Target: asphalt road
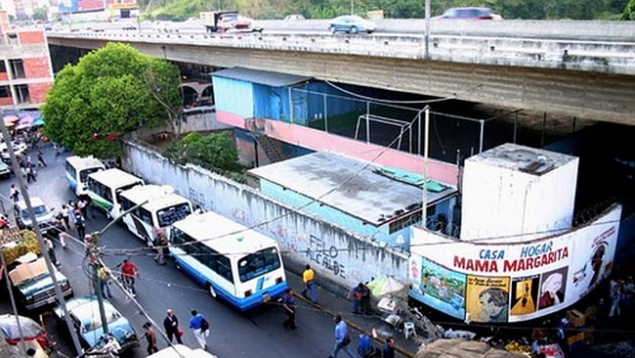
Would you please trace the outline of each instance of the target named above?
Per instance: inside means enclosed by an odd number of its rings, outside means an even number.
[[[132,323],[140,336],[143,332],[142,325],[148,320],[147,315],[159,325],[158,331],[163,331],[162,322],[167,308],[173,309],[185,330],[184,343],[192,347],[196,346],[195,340],[187,325],[191,309],[196,308],[207,317],[211,326],[211,333],[207,343],[211,351],[221,358],[234,357],[328,357],[332,346],[333,323],[331,317],[298,301],[298,330],[285,332],[281,324],[285,317],[280,308],[275,304],[245,313],[240,313],[223,303],[215,300],[204,290],[183,274],[175,269],[170,259],[165,267],[157,265],[152,258],[154,254],[138,239],[121,226],[114,225],[103,237],[99,244],[105,252],[103,259],[111,269],[129,255],[140,269],[140,280],[136,283],[137,293],[136,302],[129,300],[118,287],[112,286],[114,297],[111,301]],[[37,182],[30,185],[29,193],[33,196],[39,196],[49,205],[59,209],[63,203],[77,199],[67,186],[64,173],[64,160],[68,153],[55,157],[51,146],[43,150],[49,167],[39,169]],[[84,248],[79,242],[71,242],[64,251],[58,246],[55,253],[62,264],[61,271],[70,279],[76,297],[91,293],[89,280],[84,271]],[[52,357],[75,356],[65,324],[55,322],[50,315],[46,319],[49,334],[58,342],[57,351]],[[9,186],[15,179],[5,179],[0,182],[0,196],[6,208],[11,208],[8,198]],[[87,232],[99,230],[107,224],[104,215],[98,214],[96,219],[90,219],[87,223]],[[127,357],[146,357],[144,341]],[[1,297],[0,302],[0,312],[11,312],[7,297]],[[159,337],[159,349],[167,346],[165,338]]]

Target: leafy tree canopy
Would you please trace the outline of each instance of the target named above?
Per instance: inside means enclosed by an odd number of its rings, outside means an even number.
[[[81,58],[77,65],[67,65],[58,73],[54,84],[47,94],[46,103],[42,109],[46,122],[44,130],[51,140],[64,146],[79,156],[93,155],[99,158],[108,159],[121,155],[121,147],[116,139],[142,126],[156,127],[167,123],[174,126],[174,119],[178,118],[181,99],[178,68],[166,61],[140,54],[137,50],[128,45],[110,42],[108,45]]]
[[[635,21],[635,0],[630,0],[626,6],[624,10],[622,15],[622,19],[625,20]]]
[[[184,139],[167,149],[164,153],[165,156],[179,163],[193,163],[210,170],[219,171],[237,171],[241,168],[238,162],[238,153],[232,140],[231,132],[225,132],[223,133],[215,133],[205,136],[198,133],[190,133]]]
[[[44,7],[40,7],[42,8],[36,8],[33,10],[32,19],[45,22],[48,21],[48,9]]]

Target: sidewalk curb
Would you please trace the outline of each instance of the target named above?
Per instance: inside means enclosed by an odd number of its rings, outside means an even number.
[[[320,305],[309,300],[300,294],[294,291],[294,296],[304,302],[333,317],[337,316],[336,315],[324,307]],[[415,355],[408,351],[395,344],[395,350],[399,353],[408,358],[415,358]],[[348,326],[361,333],[365,332],[366,330],[362,328],[353,322],[344,320]],[[380,337],[375,338],[371,336],[372,339],[383,344],[385,343],[385,340]]]

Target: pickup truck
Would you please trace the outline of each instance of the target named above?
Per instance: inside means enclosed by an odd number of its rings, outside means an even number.
[[[9,277],[12,288],[17,297],[19,303],[27,310],[31,310],[50,305],[56,302],[55,291],[52,276],[47,267],[44,258],[38,256],[32,253],[28,253],[15,260],[19,264],[9,272]],[[55,268],[53,268],[55,277],[64,297],[68,297],[73,295],[73,291],[67,278]]]
[[[201,21],[204,25],[208,33],[218,33],[241,32],[257,32],[262,33],[263,29],[260,27],[253,26],[253,19],[239,14],[237,11],[215,11],[213,12],[201,12],[200,17]]]

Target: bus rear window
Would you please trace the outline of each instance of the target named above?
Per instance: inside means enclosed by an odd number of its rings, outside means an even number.
[[[80,172],[80,180],[82,183],[87,181],[88,175],[89,175],[102,169],[101,167],[97,167],[93,168],[88,168],[81,171]]]
[[[157,211],[157,219],[159,227],[166,227],[171,225],[176,222],[181,220],[188,216],[191,212],[190,204],[186,203],[182,203],[166,208]]]
[[[281,266],[278,250],[274,247],[270,247],[248,255],[242,258],[238,262],[238,268],[240,281],[245,282],[270,272],[280,268]]]

